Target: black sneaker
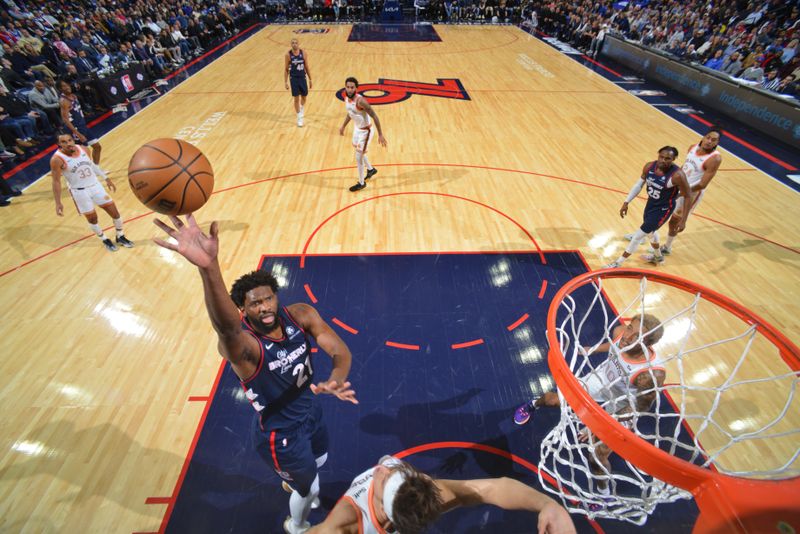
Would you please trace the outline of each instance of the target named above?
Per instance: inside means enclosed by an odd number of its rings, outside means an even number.
[[[9,196],[13,197],[17,197],[22,195],[22,192],[17,190],[12,190],[12,191]]]
[[[4,198],[0,198],[0,207],[4,207],[10,205],[10,201]],[[1,177],[0,179],[2,179]]]
[[[102,242],[105,247],[108,251],[113,252],[118,250],[118,248],[109,238],[105,238]]]
[[[134,247],[134,243],[128,239],[123,235],[116,237],[116,243],[127,248],[132,248]]]
[[[359,182],[349,188],[349,189],[351,192],[355,192],[360,190],[366,187],[366,183],[363,183],[363,184]]]
[[[365,177],[365,180],[367,180],[374,176],[378,172],[376,168],[375,168],[368,170]]]

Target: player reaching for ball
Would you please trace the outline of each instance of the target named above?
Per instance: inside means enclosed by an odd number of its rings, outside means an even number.
[[[79,213],[85,216],[92,231],[100,238],[106,249],[112,252],[117,250],[117,244],[129,248],[135,245],[124,235],[122,218],[113,200],[100,182],[99,177],[104,177],[106,184],[112,192],[116,191],[115,185],[97,166],[92,160],[86,148],[76,144],[72,134],[62,131],[57,134],[58,148],[51,158],[50,165],[52,176],[52,186],[57,216],[63,216],[64,209],[61,200],[61,176],[66,179],[69,191]],[[116,231],[116,244],[107,237],[99,225],[95,205],[101,207],[112,217]]]
[[[263,271],[254,271],[239,278],[227,294],[218,259],[218,225],[213,221],[208,235],[204,234],[190,213],[185,223],[177,217],[171,216],[172,227],[159,220],[153,222],[176,242],[154,239],[159,246],[178,252],[198,268],[203,284],[206,306],[212,325],[218,336],[218,349],[238,377],[249,401],[259,415],[259,425],[253,425],[258,453],[293,490],[289,501],[290,515],[284,522],[284,530],[290,534],[304,532],[310,527],[307,518],[320,489],[318,470],[327,459],[328,434],[322,419],[322,410],[314,396],[320,394],[332,394],[344,402],[358,403],[347,377],[351,366],[351,352],[342,340],[310,305],[299,303],[281,307],[277,296],[278,282],[273,276]],[[310,337],[333,358],[333,368],[328,380],[314,384]]]

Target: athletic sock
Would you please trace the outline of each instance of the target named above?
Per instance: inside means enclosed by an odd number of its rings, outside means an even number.
[[[93,224],[89,223],[90,230],[91,229],[101,240],[106,239],[106,237],[102,229],[99,225],[100,224]]]

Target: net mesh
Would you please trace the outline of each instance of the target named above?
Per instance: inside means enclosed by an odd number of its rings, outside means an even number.
[[[620,279],[598,277],[566,294],[557,304],[556,331],[560,351],[574,376],[604,410],[620,424],[649,443],[687,462],[733,476],[766,479],[782,479],[800,475],[800,402],[796,393],[800,375],[783,361],[776,345],[766,338],[759,324],[746,321],[704,298],[701,290],[694,293],[642,277]],[[541,485],[560,496],[567,509],[596,518],[610,518],[642,525],[658,504],[692,497],[691,493],[650,476],[629,461],[611,453],[610,464],[603,465],[603,445],[587,428],[559,391],[560,420],[541,443],[540,479],[550,474],[557,486]],[[646,341],[659,330],[664,333],[652,348]],[[658,318],[646,328],[647,321],[636,318],[644,313]],[[640,363],[626,366],[638,349]],[[608,298],[625,305],[617,311]],[[659,386],[659,373],[663,370],[667,378]],[[632,372],[640,376],[634,386]]]

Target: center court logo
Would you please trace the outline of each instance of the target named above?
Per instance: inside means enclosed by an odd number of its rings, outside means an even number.
[[[436,84],[380,78],[377,83],[367,83],[359,85],[358,92],[367,98],[371,105],[380,105],[391,104],[405,101],[413,95],[431,96],[461,100],[471,100],[468,94],[459,79],[438,79]],[[345,89],[343,88],[336,92],[336,97],[343,101],[345,96]],[[375,96],[376,92],[383,93]]]

